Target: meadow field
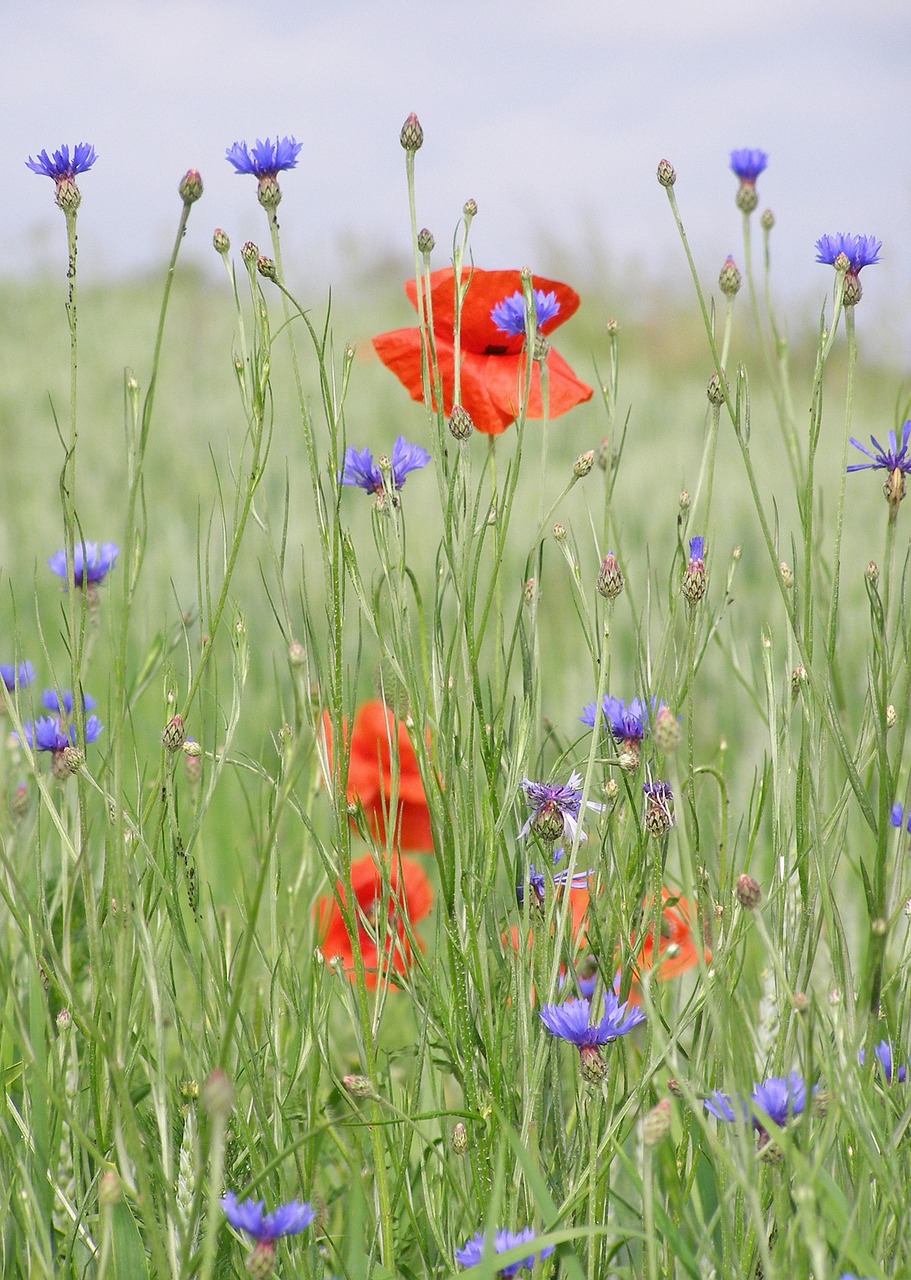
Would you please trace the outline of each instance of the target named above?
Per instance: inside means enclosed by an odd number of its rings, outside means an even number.
[[[908,711],[907,369],[882,366],[858,285],[875,290],[875,250],[819,265],[818,327],[789,324],[767,265],[778,235],[732,179],[731,235],[746,246],[696,289],[682,244],[679,279],[631,295],[621,278],[472,262],[470,207],[430,241],[420,226],[420,146],[404,131],[403,263],[434,312],[421,337],[402,273],[375,272],[358,296],[311,296],[306,263],[282,263],[276,205],[281,162],[249,167],[264,212],[259,247],[217,242],[209,275],[174,258],[158,278],[103,283],[65,272],[80,207],[58,172],[60,276],[0,283],[0,487],[5,740],[0,759],[1,1188],[0,1271],[8,1277],[495,1277],[802,1278],[911,1276],[907,1203],[911,790],[905,758]],[[175,200],[175,224],[218,223],[191,171]],[[675,207],[673,182],[660,169],[654,197]],[[90,163],[78,173],[84,215],[91,198]],[[306,217],[286,195],[281,220]]]

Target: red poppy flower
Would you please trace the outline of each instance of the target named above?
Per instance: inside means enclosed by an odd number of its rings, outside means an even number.
[[[347,797],[349,803],[361,803],[374,836],[379,844],[386,844],[386,823],[390,811],[393,783],[391,743],[395,741],[398,766],[397,806],[393,843],[397,848],[413,851],[433,851],[433,842],[429,812],[420,772],[406,726],[381,700],[368,700],[357,710],[349,741],[347,723],[342,728],[349,754]],[[328,713],[324,712],[324,728],[331,766],[331,724]]]
[[[503,332],[491,319],[491,310],[523,289],[519,270],[496,271],[462,268],[462,280],[470,279],[460,315],[460,402],[479,431],[488,434],[501,434],[518,416],[520,388],[524,387],[525,372],[524,335]],[[441,377],[445,414],[452,413],[454,379],[454,270],[446,267],[429,274],[435,352]],[[419,328],[403,328],[379,335],[372,340],[379,357],[398,377],[415,401],[423,401],[421,334]],[[578,379],[560,355],[552,349],[547,356],[550,418],[559,416],[592,396],[592,388]],[[568,285],[540,277],[532,277],[533,290],[553,295],[559,309],[540,324],[540,333],[546,336],[578,309],[579,297]],[[539,419],[543,414],[539,372],[536,362],[532,368],[526,416]],[[410,278],[404,287],[412,305],[417,306],[415,280]]]
[[[674,978],[697,964],[699,952],[691,930],[692,905],[689,900],[672,893],[666,886],[662,888],[662,902],[671,904],[662,907],[657,967],[653,976],[662,981]],[[652,970],[654,963],[654,934],[650,903],[645,903],[645,924],[647,931],[637,956],[629,1000],[635,1004],[641,1003],[641,989],[637,979],[643,970]],[[706,946],[703,953],[706,964],[711,961],[711,950]],[[635,948],[636,938],[633,933],[630,944]]]
[[[369,853],[351,864],[350,887],[357,906],[358,943],[365,970],[365,981],[368,988],[375,989],[381,975],[407,972],[413,952],[406,934],[406,919],[413,925],[430,911],[433,900],[433,892],[429,880],[417,862],[396,855],[389,869],[388,894],[384,899],[383,876]],[[338,901],[329,894],[318,899],[316,907],[321,951],[327,959],[341,958],[346,976],[354,981],[354,953]],[[337,894],[347,903],[348,887],[340,879],[337,883]],[[378,943],[381,938],[383,950],[381,961]],[[384,926],[383,913],[388,921]]]

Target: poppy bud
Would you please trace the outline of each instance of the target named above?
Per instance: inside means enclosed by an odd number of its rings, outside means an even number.
[[[416,114],[413,112],[408,115],[401,129],[400,138],[401,146],[410,153],[414,153],[422,146],[424,137],[422,128]]]
[[[189,169],[181,180],[179,186],[179,193],[184,204],[189,205],[199,200],[203,192],[203,183],[199,171],[195,169]]]
[[[676,181],[676,173],[672,165],[666,159],[662,159],[659,163],[657,169],[657,177],[659,182],[663,187],[668,188],[673,187]]]

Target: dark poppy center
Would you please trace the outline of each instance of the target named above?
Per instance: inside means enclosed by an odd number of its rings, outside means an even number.
[[[507,354],[509,348],[505,345],[489,344],[484,349],[484,355],[494,355],[499,356]]]

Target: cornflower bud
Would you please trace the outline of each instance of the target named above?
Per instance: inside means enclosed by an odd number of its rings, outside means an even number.
[[[374,1086],[368,1077],[357,1074],[347,1074],[342,1079],[342,1083],[347,1092],[358,1099],[366,1099],[376,1097]]]
[[[184,771],[187,782],[192,786],[198,785],[202,771],[201,748],[198,743],[188,738],[182,745],[184,756]]]
[[[764,231],[769,232],[772,230],[775,224],[775,219],[772,210],[767,208],[763,212],[760,219],[761,226]]]
[[[685,597],[691,605],[697,604],[705,594],[707,583],[704,556],[704,539],[700,536],[690,538],[690,556],[683,577],[682,590]]]
[[[215,1068],[209,1075],[203,1085],[200,1097],[201,1107],[209,1116],[226,1120],[233,1109],[234,1103],[234,1092],[232,1083],[226,1073],[221,1068]]]
[[[657,713],[653,737],[656,746],[664,754],[672,753],[679,748],[682,737],[682,730],[679,719],[674,715],[670,708],[662,704]]]
[[[656,839],[662,839],[674,824],[672,805],[673,796],[670,785],[664,781],[651,781],[643,784],[643,791],[646,797],[647,805],[644,822],[648,831]]]
[[[203,183],[199,171],[195,169],[189,169],[181,180],[179,186],[179,193],[184,204],[189,205],[199,200],[203,192]]]
[[[468,198],[463,206],[463,216],[470,221],[478,213],[478,207],[476,201],[472,198]]]
[[[228,235],[220,228],[216,228],[213,234],[213,247],[220,255],[225,256],[230,252],[230,241]]]
[[[801,685],[806,680],[806,670],[801,663],[793,669],[791,676],[791,685],[792,695],[796,697],[799,694]]]
[[[418,232],[417,241],[417,245],[418,249],[422,254],[427,255],[431,253],[435,246],[435,238],[428,228],[424,228]]]
[[[741,275],[731,255],[728,255],[719,274],[719,287],[725,296],[732,299],[738,292],[741,286]]]
[[[689,510],[690,504],[690,495],[687,489],[683,489],[680,493],[678,503],[681,513],[685,513]]]
[[[739,903],[744,909],[752,911],[758,906],[761,900],[761,886],[754,878],[745,873],[739,876],[735,888],[735,895]]]
[[[466,1126],[462,1121],[458,1121],[453,1129],[451,1137],[451,1147],[455,1154],[462,1155],[468,1150],[468,1136]]]
[[[671,1130],[670,1100],[666,1098],[658,1102],[641,1120],[641,1130],[643,1143],[649,1147],[655,1146],[668,1136]]]
[[[546,336],[536,331],[533,346],[533,359],[540,363],[546,362],[550,349],[550,341]]]
[[[243,246],[241,252],[242,259],[247,268],[251,270],[255,267],[259,254],[258,248],[255,243],[251,241],[246,241]]]
[[[524,603],[529,606],[533,604],[537,595],[537,587],[535,577],[529,577],[524,584],[523,593]]]
[[[892,704],[888,704],[885,711],[885,720],[886,728],[889,729],[893,728],[897,719],[896,707]]]
[[[449,420],[449,429],[454,438],[459,441],[465,441],[473,434],[474,428],[473,420],[467,410],[462,405],[453,405]]]
[[[275,281],[277,277],[277,269],[274,260],[264,255],[259,255],[256,260],[256,267],[260,275],[269,280]]]
[[[615,778],[609,778],[604,784],[603,791],[609,803],[614,803],[619,795],[619,785]]]
[[[794,582],[794,575],[793,571],[787,563],[782,561],[779,565],[779,572],[781,580],[786,589],[792,589]]]
[[[609,336],[616,336],[620,330],[620,325],[618,320],[612,317],[608,319],[606,326],[606,330]]]
[[[612,600],[617,598],[622,591],[625,585],[623,576],[615,556],[610,550],[602,561],[597,580],[597,590],[606,598]]]
[[[566,527],[560,522],[555,522],[553,529],[553,535],[556,541],[563,541],[566,537]]]
[[[879,581],[879,570],[877,564],[871,560],[868,565],[865,571],[865,575],[868,582],[874,585]]]
[[[666,159],[662,159],[659,163],[657,169],[657,178],[659,182],[663,187],[668,188],[673,187],[676,181],[676,173],[672,165]]]
[[[589,450],[579,456],[576,460],[573,467],[573,474],[577,479],[586,477],[591,471],[594,464],[595,454],[594,450]]]
[[[292,640],[289,645],[288,654],[289,662],[292,667],[300,667],[306,665],[306,650],[304,645],[298,640]]]
[[[724,392],[717,372],[712,374],[708,384],[707,393],[709,403],[716,408],[720,407],[724,402]]]
[[[422,127],[416,114],[412,111],[406,119],[401,129],[400,138],[401,146],[408,152],[414,153],[422,146],[424,138]]]
[[[71,774],[76,774],[85,765],[85,755],[80,749],[71,745],[64,748],[61,754],[67,772]]]
[[[175,752],[182,747],[186,739],[186,733],[183,719],[180,714],[174,714],[167,723],[162,733],[162,743],[169,752]]]

